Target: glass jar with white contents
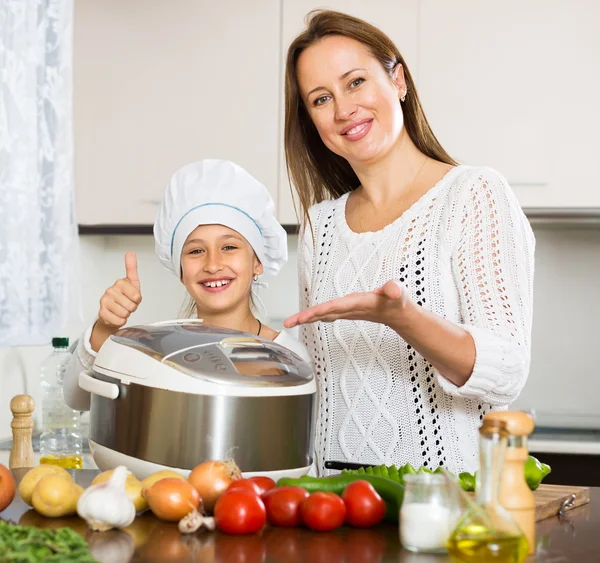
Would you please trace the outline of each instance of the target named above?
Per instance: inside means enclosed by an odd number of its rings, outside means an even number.
[[[443,475],[422,473],[405,475],[405,491],[404,498],[400,513],[400,540],[405,549],[416,552],[442,553],[447,551],[446,544],[456,522],[456,515],[453,509],[450,491]]]

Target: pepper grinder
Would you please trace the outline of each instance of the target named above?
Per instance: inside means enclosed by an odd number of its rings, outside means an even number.
[[[9,461],[9,468],[12,469],[34,466],[34,454],[32,444],[32,433],[34,424],[32,419],[32,415],[34,410],[34,401],[32,397],[28,395],[15,395],[10,402],[10,408],[13,415],[13,419],[11,423],[13,438]]]
[[[521,411],[502,411],[488,413],[483,420],[499,420],[505,422],[509,437],[504,462],[504,468],[501,475],[499,498],[501,505],[510,512],[526,536],[529,546],[529,554],[535,554],[535,498],[525,479],[524,467],[529,455],[528,448],[528,436],[533,432],[535,425],[531,415]]]

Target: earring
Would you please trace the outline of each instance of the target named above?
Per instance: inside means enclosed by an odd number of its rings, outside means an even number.
[[[257,282],[259,280],[259,276],[256,274],[254,274],[253,277],[253,281]]]
[[[406,89],[400,97],[400,101],[403,102],[405,101],[407,92]]]

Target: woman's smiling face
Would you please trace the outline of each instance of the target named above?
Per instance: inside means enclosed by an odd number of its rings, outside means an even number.
[[[252,279],[254,274],[261,275],[263,268],[253,249],[246,239],[236,231],[226,226],[215,224],[213,225],[200,225],[188,236],[182,250],[181,260],[182,282],[196,303],[199,316],[233,312],[239,307],[249,307]]]
[[[329,36],[306,48],[297,59],[297,71],[300,94],[311,118],[323,142],[331,151],[344,158],[352,165],[374,162],[388,153],[396,142],[403,128],[403,116],[399,98],[406,89],[402,66],[397,64],[391,79],[378,60],[373,57],[366,46],[356,40],[341,36]]]

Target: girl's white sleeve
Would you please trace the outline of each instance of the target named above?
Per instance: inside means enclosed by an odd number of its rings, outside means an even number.
[[[464,386],[458,387],[440,375],[438,381],[448,393],[500,406],[509,404],[517,398],[527,379],[530,365],[535,239],[530,226],[506,180],[492,169],[476,168],[462,187],[454,223],[457,230],[452,258],[453,275],[459,295],[462,320],[461,326],[470,333],[475,343],[476,357],[472,375]]]
[[[90,409],[90,393],[84,390],[79,387],[79,374],[83,371],[90,371],[94,362],[97,353],[91,348],[90,339],[94,323],[85,332],[80,338],[76,348],[68,362],[64,378],[63,387],[64,398],[67,405],[76,410],[85,411]]]

